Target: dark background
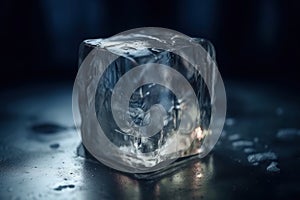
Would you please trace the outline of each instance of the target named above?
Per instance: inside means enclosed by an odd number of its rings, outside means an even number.
[[[2,0],[0,5],[1,21],[1,86],[5,87],[12,84],[21,84],[28,81],[36,81],[62,79],[74,79],[77,71],[78,51],[79,44],[85,39],[92,38],[104,38],[132,28],[150,26],[170,28],[181,32],[190,36],[207,38],[213,43],[216,49],[219,68],[224,79],[257,80],[276,82],[288,85],[298,85],[299,50],[300,5],[299,1],[257,0],[232,1],[210,0],[142,0],[123,1],[97,0],[52,0],[28,1]]]
[[[125,1],[97,0],[1,0],[0,5],[1,54],[0,100],[0,199],[102,199],[134,198],[153,199],[158,197],[162,199],[278,199],[299,200],[300,160],[300,117],[299,72],[300,1],[285,0],[246,0],[232,1],[210,0],[139,0]],[[206,158],[180,166],[170,174],[158,173],[158,178],[138,181],[131,176],[117,172],[93,160],[92,156],[80,146],[80,140],[76,133],[72,116],[72,87],[78,67],[78,45],[86,38],[106,38],[125,30],[146,26],[163,27],[173,29],[190,36],[208,38],[216,47],[218,67],[225,82],[227,98],[227,118],[222,136],[212,152]],[[250,162],[248,157],[266,152],[273,152],[279,157],[256,163]],[[249,145],[234,147],[247,141],[255,154],[244,152]],[[273,161],[277,163],[280,172],[267,169]],[[238,136],[237,140],[231,140],[232,136]]]

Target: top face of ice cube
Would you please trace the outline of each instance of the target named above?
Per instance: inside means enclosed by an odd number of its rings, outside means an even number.
[[[131,56],[132,57],[137,57],[150,55],[151,53],[150,49],[158,52],[163,50],[172,52],[186,47],[191,47],[191,45],[202,46],[198,43],[202,43],[201,39],[191,38],[181,33],[175,31],[171,31],[167,29],[159,28],[142,28],[140,29],[134,29],[134,32],[128,31],[123,32],[106,39],[100,39],[84,40],[85,44],[90,45],[94,47],[102,48],[107,50],[117,55],[125,57]],[[208,41],[204,41],[212,48],[213,48]]]

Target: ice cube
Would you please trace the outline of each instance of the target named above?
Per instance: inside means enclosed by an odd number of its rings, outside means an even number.
[[[218,104],[221,108],[219,115],[212,117],[216,109],[212,109],[215,101],[226,100],[224,86],[216,68],[213,46],[208,41],[201,39],[193,39],[179,33],[164,29],[149,28],[136,30],[116,35],[107,39],[85,40],[81,46],[80,67],[74,86],[73,100],[80,110],[75,111],[74,117],[80,119],[75,124],[81,124],[81,134],[82,140],[88,151],[104,164],[119,170],[130,172],[150,172],[161,168],[178,158],[201,153],[204,157],[216,143],[224,123],[226,105],[224,101]],[[190,54],[197,62],[197,66],[186,60]],[[201,66],[202,73],[194,67]],[[222,98],[215,98],[221,94]],[[206,140],[206,145],[202,144]],[[203,46],[207,47],[206,51]]]

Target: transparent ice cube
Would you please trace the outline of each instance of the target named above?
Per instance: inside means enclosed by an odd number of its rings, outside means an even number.
[[[215,65],[215,52],[211,43],[205,39],[189,38],[177,33],[165,31],[156,34],[154,29],[149,29],[145,32],[140,30],[134,32],[117,35],[107,39],[98,39],[84,40],[80,47],[79,65],[88,65],[88,72],[83,77],[77,77],[74,88],[78,89],[73,94],[74,107],[78,112],[74,113],[76,125],[81,125],[81,135],[83,143],[93,156],[105,164],[118,170],[135,173],[151,172],[165,167],[178,158],[199,154],[205,155],[211,149],[210,144],[203,145],[205,138],[213,133],[210,127],[213,104],[215,96],[208,91],[214,91],[216,81],[215,69],[209,65]],[[201,55],[195,55],[205,66],[204,78],[185,58],[173,52],[178,47],[183,48],[188,42],[200,44],[203,50]],[[185,88],[183,83],[177,80],[174,74],[164,71],[150,72],[154,67],[148,63],[167,66],[178,72],[187,82],[193,90],[193,94]],[[151,68],[122,80],[121,78],[126,76],[130,71],[139,67],[143,70],[147,67]],[[164,83],[170,83],[171,86],[144,80],[150,77],[156,80],[156,74],[162,78]],[[164,44],[168,49],[156,48],[149,44],[149,40],[154,43]],[[131,85],[141,82],[146,83],[135,87],[129,95],[127,89]],[[95,112],[96,121],[89,118],[91,112]],[[176,87],[181,89],[181,95],[174,94]],[[190,104],[194,94],[196,99],[196,104]],[[153,125],[151,134],[146,129]],[[101,127],[101,131],[97,131],[94,126]],[[187,131],[182,131],[182,123]],[[127,102],[128,107],[120,106]],[[120,103],[114,103],[116,98]],[[117,86],[122,89],[117,90]]]

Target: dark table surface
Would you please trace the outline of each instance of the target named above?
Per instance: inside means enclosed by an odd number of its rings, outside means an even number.
[[[300,139],[300,98],[297,90],[289,89],[268,83],[255,83],[231,81],[225,82],[228,99],[228,112],[224,131],[218,143],[212,152],[204,159],[194,158],[179,165],[163,172],[151,174],[144,177],[121,173],[107,167],[98,162],[89,155],[81,145],[73,123],[71,106],[72,82],[62,82],[42,84],[31,84],[6,90],[1,92],[0,124],[0,199],[157,199],[300,199],[300,149],[299,145]]]

